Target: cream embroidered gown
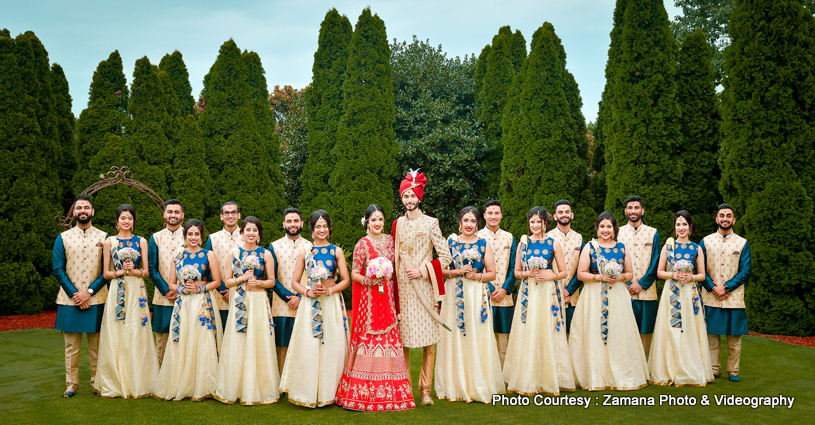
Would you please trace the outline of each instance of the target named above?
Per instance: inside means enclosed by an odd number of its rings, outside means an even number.
[[[243,283],[230,289],[229,299],[230,305],[218,369],[216,399],[229,404],[239,401],[243,405],[269,404],[279,401],[279,386],[280,378],[277,365],[277,357],[274,342],[275,338],[269,299],[265,291],[247,291]],[[262,268],[254,270],[255,278],[262,279],[265,273],[264,248],[259,247],[251,251],[238,247],[233,249],[233,278],[244,273],[240,260],[251,255],[258,257]]]
[[[102,320],[95,387],[102,397],[142,398],[152,395],[159,367],[147,303],[147,294],[143,278],[132,276],[123,276],[111,280],[104,315]],[[111,270],[120,270],[123,262],[118,260],[118,252],[128,247],[139,252],[140,256],[134,262],[135,267],[139,269],[141,262],[140,237],[134,236],[126,241],[111,237]]]
[[[280,392],[287,392],[289,401],[295,404],[307,407],[320,407],[335,403],[336,394],[346,361],[348,350],[348,339],[345,318],[344,303],[340,292],[329,295],[310,298],[303,296],[299,305],[292,335],[280,383]],[[315,265],[322,265],[332,274],[336,268],[335,245],[329,245],[320,247],[314,246],[307,253],[305,274]]]
[[[647,362],[630,299],[630,295],[625,284],[621,282],[610,285],[604,282],[585,282],[575,311],[568,343],[577,386],[590,391],[611,390],[634,390],[646,386],[649,375]],[[583,249],[590,249],[591,261],[590,272],[597,274],[606,262],[616,262],[622,265],[625,260],[625,246],[618,242],[614,248],[600,248],[599,256],[592,242]]]
[[[452,332],[442,329],[435,366],[435,381],[437,398],[458,401],[490,403],[494,394],[505,394],[505,389],[495,336],[493,332],[492,309],[489,303],[489,295],[486,288],[487,284],[461,276],[445,281],[446,301],[442,303],[441,318],[452,327]],[[470,249],[477,250],[482,258],[486,250],[486,241],[480,238],[473,244],[459,243],[453,234],[448,240],[453,259],[458,269],[463,262],[461,252]],[[483,271],[484,267],[481,259],[470,262],[474,270]]]
[[[559,288],[554,281],[535,283],[534,278],[528,278],[522,282],[514,315],[503,372],[508,391],[526,395],[541,393],[552,395],[559,395],[560,391],[575,391],[575,382],[566,335],[566,326],[562,300]],[[530,257],[540,257],[548,262],[546,269],[551,270],[554,262],[553,238],[529,241],[524,235],[519,246],[519,254],[525,270],[531,270],[527,264]]]
[[[216,299],[210,292],[195,294],[179,295],[175,300],[170,323],[170,333],[164,358],[154,393],[155,397],[164,400],[181,400],[188,398],[199,401],[212,397],[215,391],[218,362],[218,352],[222,336],[222,327]],[[203,281],[211,281],[207,250],[202,249],[195,253],[183,251],[175,259],[174,272],[178,272],[183,266],[191,265],[199,269]]]
[[[664,286],[657,316],[655,330],[648,362],[651,378],[649,382],[658,385],[693,386],[703,386],[714,381],[708,343],[706,323],[697,284],[693,282],[682,284],[674,280],[668,280]],[[693,273],[696,273],[696,258],[700,249],[697,244],[691,242],[686,244],[669,244],[666,267],[670,271],[674,271],[678,260],[688,260],[693,266]]]

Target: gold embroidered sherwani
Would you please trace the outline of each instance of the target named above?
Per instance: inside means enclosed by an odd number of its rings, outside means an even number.
[[[421,214],[411,221],[407,216],[398,219],[395,226],[395,255],[400,312],[401,318],[399,326],[404,347],[412,348],[429,346],[439,342],[439,324],[426,312],[406,275],[406,269],[400,257],[404,253],[410,257],[414,267],[421,270],[422,276],[419,280],[424,294],[429,301],[442,301],[444,297],[439,292],[439,285],[444,283],[438,281],[432,265],[434,248],[438,257],[441,267],[446,269],[452,260],[447,243],[441,233],[437,219]]]
[[[447,242],[442,236],[437,219],[424,215],[420,211],[418,217],[411,220],[406,215],[398,219],[391,228],[394,236],[395,263],[400,313],[399,328],[403,344],[407,370],[410,371],[410,348],[423,346],[423,356],[418,385],[421,394],[430,395],[435,355],[435,345],[440,339],[440,326],[424,308],[406,274],[407,269],[400,257],[404,253],[411,259],[412,267],[418,268],[423,276],[419,280],[422,292],[430,302],[441,301],[443,296],[439,291],[439,286],[445,284],[440,275],[442,268],[447,268],[452,260]],[[438,262],[434,268],[433,254],[434,248],[438,257]]]
[[[632,262],[633,272],[633,279],[638,281],[643,280],[648,272],[653,260],[652,255],[654,248],[654,244],[655,236],[657,232],[655,228],[643,224],[636,228],[628,224],[619,228],[618,241],[624,244],[628,252],[628,256]],[[631,300],[655,301],[657,297],[656,285],[651,284],[648,289],[644,289],[637,294],[631,296]]]

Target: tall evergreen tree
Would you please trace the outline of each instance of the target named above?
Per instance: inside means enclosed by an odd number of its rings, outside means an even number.
[[[390,53],[384,21],[372,14],[370,8],[366,8],[359,17],[349,47],[348,62],[343,87],[343,114],[338,125],[336,143],[332,151],[332,171],[329,184],[334,190],[332,213],[334,224],[334,241],[350,254],[357,240],[365,234],[365,230],[359,225],[359,219],[369,204],[376,203],[384,207],[386,218],[391,216],[393,194],[391,183],[396,176],[396,159],[398,151],[393,128],[395,114],[394,93]]]
[[[486,72],[488,57],[491,49],[491,45],[487,44],[480,53],[476,62],[474,74],[474,82],[475,104],[476,111],[480,111],[481,106],[481,102],[480,98],[482,90],[484,77]]]
[[[615,82],[615,77],[619,62],[621,51],[621,43],[623,28],[623,20],[629,0],[617,0],[613,16],[613,26],[610,35],[610,42],[605,72],[606,81],[599,105],[598,114],[593,134],[594,144],[592,151],[591,165],[593,173],[590,184],[595,201],[593,205],[596,210],[602,211],[606,209],[605,203],[607,197],[606,164],[609,160],[606,146],[609,139],[608,134],[611,129],[613,96],[612,89]]]
[[[673,214],[683,206],[684,197],[681,188],[682,170],[680,162],[673,157],[680,139],[680,111],[676,99],[676,64],[678,47],[671,34],[667,13],[662,2],[657,0],[643,0],[628,3],[623,19],[619,55],[612,88],[611,121],[603,124],[609,138],[604,141],[611,160],[606,163],[608,191],[605,205],[607,210],[621,215],[623,209],[623,201],[628,195],[637,194],[644,198],[647,222],[661,232],[664,238],[673,231]]]
[[[275,131],[275,118],[268,99],[269,93],[264,71],[259,55],[255,52],[243,52],[242,57],[248,88],[248,104],[254,116],[260,138],[258,142],[262,153],[262,161],[257,171],[268,191],[264,194],[264,214],[269,214],[272,219],[278,218],[286,207],[285,198],[283,194],[283,179],[280,166],[280,147],[279,138]],[[268,236],[275,239],[284,235],[281,226],[272,226],[265,232]]]
[[[565,65],[565,53],[552,25],[547,22],[534,33],[531,52],[524,68],[523,87],[517,99],[517,113],[509,119],[510,129],[504,133],[504,159],[502,165],[501,194],[507,222],[506,229],[513,233],[522,234],[526,232],[525,212],[533,205],[552,206],[557,199],[566,198],[575,201],[580,197],[584,184],[579,176],[585,174],[585,162],[578,156],[574,130],[574,118],[566,91],[572,88]]]
[[[514,72],[516,73],[520,72],[527,57],[526,41],[520,30],[516,30],[509,38],[509,42]]]
[[[51,68],[51,78],[53,101],[53,108],[56,118],[56,140],[60,151],[61,163],[58,170],[62,187],[62,195],[61,199],[63,209],[67,209],[72,201],[71,180],[77,167],[75,148],[75,127],[76,119],[72,111],[72,100],[67,79],[61,66],[54,63]]]
[[[6,278],[0,284],[5,299],[0,308],[0,314],[30,314],[42,311],[45,294],[55,296],[56,282],[50,275],[51,245],[59,230],[50,219],[43,219],[61,211],[61,187],[56,167],[59,163],[56,118],[52,105],[50,65],[47,52],[35,34],[29,31],[12,39],[7,29],[0,32],[0,100],[0,159],[6,166],[0,168],[0,270]]]
[[[815,23],[811,13],[797,1],[741,0],[736,2],[729,29],[732,42],[725,53],[723,144],[719,158],[722,175],[719,187],[725,200],[733,206],[737,219],[735,230],[748,239],[752,252],[753,273],[746,290],[746,302],[751,328],[761,332],[792,335],[812,335],[815,331],[815,298],[812,280],[807,278],[815,266],[813,258],[813,194],[815,190],[812,143],[815,136]]]
[[[94,73],[90,88],[88,106],[81,113],[76,125],[77,136],[75,149],[77,164],[77,170],[72,180],[73,193],[80,193],[93,183],[113,165],[126,165],[116,158],[109,158],[114,162],[100,161],[92,161],[108,143],[117,144],[124,131],[127,114],[127,106],[129,98],[129,90],[123,70],[122,61],[118,51],[113,51],[107,59],[100,62]],[[97,208],[97,219],[102,216],[104,211]],[[95,167],[91,167],[91,162],[97,162]],[[109,211],[111,217],[114,211]]]
[[[125,151],[135,178],[150,187],[160,196],[166,199],[169,189],[167,180],[173,159],[173,145],[167,137],[166,125],[171,122],[167,109],[168,97],[158,75],[157,68],[152,65],[146,56],[136,61],[134,70],[128,109],[132,118],[126,127]],[[138,222],[139,226],[138,231],[145,235],[158,231],[163,227],[163,218],[152,201],[145,195],[131,189],[132,205],[141,213]]]
[[[183,201],[186,218],[197,218],[202,220],[205,218],[207,202],[211,196],[213,184],[207,162],[205,144],[194,116],[189,115],[182,120],[179,143],[174,145],[174,153],[173,166],[170,171],[173,183],[172,192],[174,197]],[[215,227],[207,230],[214,232],[219,228]]]
[[[189,80],[189,74],[181,53],[177,50],[170,54],[166,54],[161,60],[159,64],[159,70],[167,72],[172,82],[172,86],[178,99],[180,113],[182,118],[194,112],[195,99],[192,94],[192,87]]]
[[[486,197],[493,197],[498,193],[500,185],[501,167],[502,156],[504,151],[501,140],[503,131],[501,123],[503,111],[507,101],[507,93],[512,83],[515,73],[513,53],[511,40],[512,34],[508,26],[502,28],[497,35],[493,38],[487,62],[486,72],[481,83],[481,92],[479,96],[480,109],[477,113],[482,135],[486,140],[488,145],[488,159],[484,164],[487,170],[486,185],[482,194]]]
[[[716,161],[720,143],[720,126],[721,118],[717,102],[714,71],[711,61],[711,50],[701,29],[697,29],[694,33],[690,34],[684,39],[679,56],[678,85],[677,99],[682,112],[682,142],[679,150],[684,172],[681,189],[687,199],[683,207],[698,217],[697,233],[693,239],[698,239],[715,230],[715,208],[721,200],[718,194],[718,179],[720,172]]]
[[[266,222],[279,222],[282,188],[272,175],[276,168],[279,174],[279,164],[272,155],[266,135],[266,123],[258,123],[255,99],[260,82],[257,69],[247,70],[240,50],[232,39],[221,45],[217,59],[204,79],[203,95],[206,101],[206,108],[198,116],[199,122],[206,145],[210,171],[213,178],[211,197],[213,201],[206,223],[208,228],[215,229],[221,227],[217,209],[223,202],[234,201],[238,203],[244,216],[253,215]],[[250,79],[255,83],[256,87],[249,86]]]
[[[342,15],[335,9],[331,9],[326,15],[321,25],[318,41],[318,49],[314,56],[312,83],[306,94],[306,102],[308,114],[308,155],[301,178],[302,192],[300,203],[302,210],[307,214],[314,210],[322,208],[332,212],[330,201],[334,195],[332,187],[328,184],[333,167],[332,151],[336,142],[337,127],[343,112],[343,89],[349,54],[349,45],[353,31],[352,25],[346,16]]]

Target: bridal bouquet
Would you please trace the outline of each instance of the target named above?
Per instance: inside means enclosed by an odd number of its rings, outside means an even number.
[[[614,279],[618,279],[622,274],[623,270],[623,266],[621,264],[614,262],[608,262],[601,268],[601,273],[606,275]]]
[[[369,262],[367,270],[367,275],[379,278],[387,277],[391,275],[393,271],[393,266],[391,262],[387,258],[381,257],[377,257]],[[382,283],[379,286],[379,292],[384,294],[384,289]]]
[[[180,287],[183,287],[185,282],[190,281],[197,281],[201,279],[201,274],[199,270],[196,266],[190,265],[186,265],[177,270],[178,277],[180,281]]]
[[[478,250],[473,248],[468,248],[470,249],[466,249],[460,253],[460,256],[463,261],[468,262],[472,264],[481,260],[481,255]]]

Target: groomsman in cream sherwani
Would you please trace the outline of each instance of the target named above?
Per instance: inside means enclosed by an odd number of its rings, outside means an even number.
[[[69,398],[74,396],[79,386],[79,365],[82,334],[86,334],[90,356],[91,389],[95,379],[100,330],[107,293],[106,281],[102,275],[102,245],[107,236],[105,232],[93,227],[91,221],[94,215],[93,203],[88,195],[80,195],[75,198],[72,208],[73,217],[77,219],[77,225],[57,236],[52,253],[52,271],[60,286],[56,302],[58,307],[55,328],[61,332],[65,343],[66,390],[62,397]]]
[[[172,199],[165,202],[163,215],[165,227],[151,236],[148,247],[148,261],[150,277],[155,287],[153,301],[153,310],[152,327],[156,337],[156,347],[159,365],[162,363],[169,335],[170,324],[176,293],[170,290],[168,284],[171,274],[175,272],[174,259],[184,242],[182,222],[184,218],[183,205],[178,199]]]
[[[272,314],[275,327],[275,341],[279,371],[282,373],[285,362],[287,351],[293,331],[296,314],[300,301],[301,295],[292,290],[291,284],[298,255],[305,249],[311,249],[312,243],[301,236],[303,224],[302,214],[297,208],[288,208],[284,213],[283,225],[286,235],[272,243],[269,248],[275,261],[275,285],[272,289],[274,293],[272,297]],[[303,273],[300,283],[305,286],[309,284],[307,274]]]
[[[648,355],[655,324],[658,305],[655,281],[657,268],[661,247],[659,234],[655,228],[645,225],[642,220],[645,211],[642,198],[638,196],[629,196],[624,203],[628,223],[619,229],[618,241],[624,244],[631,260],[634,272],[634,277],[631,281],[626,283],[632,300],[632,306],[642,340],[644,351]]]
[[[393,224],[391,233],[394,238],[396,290],[397,299],[396,308],[400,315],[399,326],[408,372],[410,368],[410,348],[423,348],[423,355],[418,387],[420,391],[423,405],[432,405],[431,389],[435,356],[435,345],[440,339],[440,326],[426,309],[419,297],[423,297],[430,304],[438,305],[444,297],[444,281],[442,277],[442,269],[447,268],[452,260],[447,242],[441,233],[437,219],[423,214],[419,208],[427,181],[423,173],[411,170],[400,184],[400,196],[403,204],[407,210],[405,216],[398,218]],[[433,260],[434,250],[438,258]],[[413,281],[418,282],[415,287]]]
[[[234,202],[228,201],[221,206],[220,218],[224,225],[223,229],[210,235],[206,243],[205,248],[214,252],[217,258],[222,280],[221,284],[218,290],[219,295],[215,296],[218,306],[223,326],[225,327],[227,323],[229,306],[229,290],[225,284],[225,280],[233,276],[232,265],[232,249],[242,244],[242,238],[238,226],[238,222],[241,218],[238,205]]]
[[[496,273],[496,279],[488,283],[491,294],[490,294],[493,316],[494,331],[498,348],[500,363],[503,368],[506,355],[509,334],[511,330],[514,308],[512,293],[515,287],[514,269],[516,252],[516,242],[513,235],[499,227],[502,216],[502,206],[498,200],[490,200],[485,204],[484,213],[486,227],[478,231],[477,235],[488,242],[493,249]]]
[[[558,225],[546,234],[550,237],[561,244],[563,251],[567,274],[566,278],[557,282],[564,297],[564,301],[566,317],[566,327],[567,337],[570,332],[570,326],[579,296],[579,290],[581,283],[577,278],[576,271],[581,251],[584,244],[582,235],[571,229],[570,224],[574,217],[571,204],[568,200],[563,199],[556,202],[554,208],[554,218]],[[552,267],[557,272],[556,263]]]
[[[714,376],[721,377],[720,351],[721,335],[726,335],[728,350],[727,371],[731,381],[739,382],[739,368],[742,336],[749,333],[744,298],[744,284],[748,281],[751,274],[751,252],[746,239],[734,233],[732,227],[736,220],[731,205],[721,203],[718,207],[716,219],[718,231],[705,237],[699,244],[705,256],[706,276],[703,282],[702,300],[704,304],[711,360]]]

